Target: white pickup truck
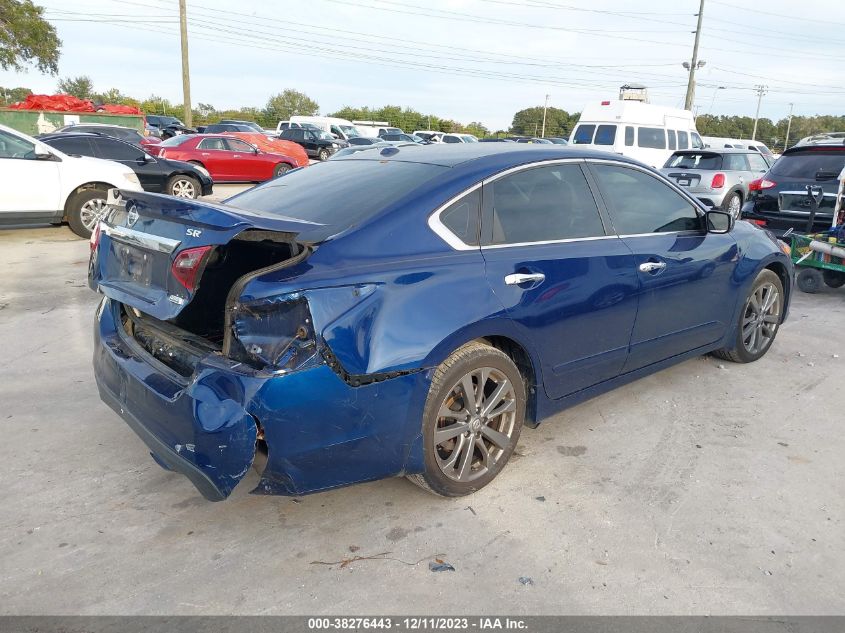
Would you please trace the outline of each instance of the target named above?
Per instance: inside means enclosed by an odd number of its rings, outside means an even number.
[[[87,238],[106,210],[107,192],[111,187],[141,192],[142,187],[136,174],[129,168],[116,162],[94,158],[68,155],[31,137],[0,124],[0,226],[45,223],[59,223],[66,220],[72,231],[81,237]]]

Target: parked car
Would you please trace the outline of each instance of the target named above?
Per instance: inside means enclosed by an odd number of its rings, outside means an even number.
[[[552,144],[552,141],[543,138],[535,137],[521,137],[516,140],[517,143],[523,143],[544,144]]]
[[[154,136],[146,136],[134,129],[116,125],[98,124],[90,124],[80,123],[80,124],[64,126],[49,134],[70,132],[75,133],[92,133],[104,135],[116,138],[133,144],[143,148],[148,146],[160,144],[162,139]]]
[[[743,149],[747,149],[756,152],[765,156],[773,163],[774,156],[770,149],[764,144],[759,141],[754,141],[747,139],[737,139],[725,137],[715,137],[703,136],[702,139],[705,148],[720,149],[724,148]]]
[[[176,117],[157,115],[145,115],[146,124],[159,130],[162,139],[166,139],[175,136],[183,134],[189,134],[196,133],[195,129],[186,127],[183,122]]]
[[[154,157],[138,146],[118,139],[97,134],[81,133],[61,133],[39,137],[43,142],[71,156],[86,156],[118,162],[133,170],[145,191],[168,194],[190,199],[212,194],[213,182],[209,173],[204,167],[190,163]]]
[[[704,149],[704,144],[695,127],[695,119],[691,111],[626,100],[602,102],[585,106],[569,140],[569,144],[589,146],[599,150],[610,151],[633,158],[655,168],[661,168],[674,150],[695,149]]]
[[[208,171],[215,182],[260,182],[277,177],[296,167],[294,159],[286,155],[264,151],[238,138],[223,135],[207,134],[194,134],[174,137],[151,149],[155,156],[176,161],[185,161],[199,166]]]
[[[60,223],[66,219],[72,231],[81,237],[89,238],[91,230],[105,211],[108,188],[118,188],[129,191],[141,191],[141,185],[137,175],[130,169],[115,162],[91,158],[70,156],[36,139],[0,124],[0,224]]]
[[[439,142],[448,144],[467,143],[477,143],[478,139],[473,135],[467,134],[450,133],[441,135]]]
[[[250,128],[250,131],[275,136],[276,132],[272,130],[269,130],[264,128],[254,121],[224,119],[218,122],[218,124],[227,124],[244,125]]]
[[[439,131],[427,130],[417,130],[413,132],[414,135],[432,143],[436,143],[438,142],[443,133]]]
[[[743,202],[748,199],[749,185],[768,171],[771,165],[765,156],[755,151],[738,149],[711,149],[707,150],[688,150],[676,151],[668,160],[660,172],[680,186],[685,188],[707,207],[718,207],[729,213],[738,220]]]
[[[381,139],[388,141],[394,141],[422,144],[426,144],[429,142],[416,135],[411,135],[404,133],[385,133],[380,136]]]
[[[362,136],[358,129],[354,126],[352,122],[341,118],[333,117],[305,116],[295,115],[291,117],[291,124],[296,123],[303,127],[314,129],[318,129],[333,135],[334,137],[348,142],[352,139]]]
[[[546,137],[546,141],[547,140],[554,144],[561,145],[568,145],[569,143],[567,139],[566,138],[554,137]]]
[[[281,139],[275,136],[270,136],[255,132],[226,132],[224,136],[240,139],[257,148],[268,153],[281,154],[290,157],[294,162],[297,167],[309,166],[310,161],[306,152],[299,144],[286,140]]]
[[[403,133],[403,130],[397,127],[390,126],[388,122],[370,121],[352,121],[352,123],[355,127],[356,131],[362,136],[378,137],[384,134],[394,134]]]
[[[383,139],[379,137],[365,137],[362,136],[350,138],[348,142],[350,147],[357,146],[369,146],[383,143]]]
[[[379,150],[387,148],[408,147],[418,147],[421,145],[415,142],[393,141],[383,141],[369,145],[354,145],[338,150],[329,160],[337,159],[366,150]]]
[[[242,123],[219,123],[206,126],[202,133],[211,134],[217,134],[230,132],[265,133],[261,127],[256,125],[255,127]]]
[[[302,128],[313,129],[318,130],[322,128],[312,123],[307,122],[285,121],[280,121],[277,125],[276,130],[276,134],[280,133],[285,130],[292,128]]]
[[[348,146],[347,142],[335,138],[330,134],[321,130],[319,131],[302,128],[291,128],[280,133],[279,138],[283,140],[290,141],[296,143],[302,147],[310,158],[315,158],[321,161],[325,161],[337,150]]]
[[[499,137],[488,137],[480,139],[479,138],[479,142],[514,142],[512,139]]]
[[[838,177],[845,167],[845,145],[841,139],[830,139],[808,144],[800,144],[785,150],[764,176],[749,183],[750,197],[741,210],[741,216],[780,235],[792,228],[796,232],[818,232],[831,227],[838,188]],[[810,195],[811,192],[820,196],[820,202],[811,226],[809,220],[815,204]]]
[[[765,356],[787,314],[793,265],[774,236],[721,211],[706,211],[699,202],[652,170],[617,154],[516,144],[466,144],[462,147],[395,148],[393,152],[366,150],[289,174],[214,205],[143,193],[125,195],[125,208],[114,211],[93,241],[89,285],[106,295],[95,316],[94,372],[101,397],[142,438],[159,464],[187,476],[208,500],[225,499],[255,461],[262,473],[255,493],[298,495],[401,474],[433,493],[449,496],[467,495],[485,486],[501,472],[515,448],[524,424],[533,426],[557,411],[677,363],[709,352],[745,364]],[[156,248],[146,250],[120,240],[134,219],[133,236]]]

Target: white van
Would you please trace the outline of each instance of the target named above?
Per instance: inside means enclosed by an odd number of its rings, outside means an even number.
[[[324,131],[333,134],[338,138],[347,141],[351,138],[355,138],[362,135],[352,122],[344,119],[333,117],[307,116],[294,115],[290,117],[290,125],[297,124],[309,123],[318,127]]]
[[[390,126],[389,122],[369,121],[352,121],[362,136],[367,137],[374,138],[382,136],[384,134],[400,134],[404,132],[399,128]]]
[[[569,140],[570,145],[587,146],[624,155],[656,168],[661,168],[676,149],[704,148],[704,144],[696,129],[693,115],[690,111],[627,100],[614,101],[603,101],[599,104],[588,104],[583,110]]]

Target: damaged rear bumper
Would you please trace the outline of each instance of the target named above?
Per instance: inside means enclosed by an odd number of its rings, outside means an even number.
[[[181,375],[155,358],[122,328],[118,303],[105,299],[95,322],[94,370],[102,400],[115,410],[146,444],[161,466],[185,475],[207,500],[224,500],[253,465],[260,428],[269,456],[255,494],[298,495],[421,469],[420,419],[431,375],[426,370],[355,387],[326,364],[284,374],[264,374],[212,352],[199,359],[191,376]]]

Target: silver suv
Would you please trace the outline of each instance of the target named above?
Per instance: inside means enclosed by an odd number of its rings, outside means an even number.
[[[695,150],[680,150],[673,153],[660,172],[710,207],[717,207],[729,212],[738,219],[743,202],[748,198],[748,184],[759,178],[769,170],[771,162],[767,156],[747,149],[697,149]]]

